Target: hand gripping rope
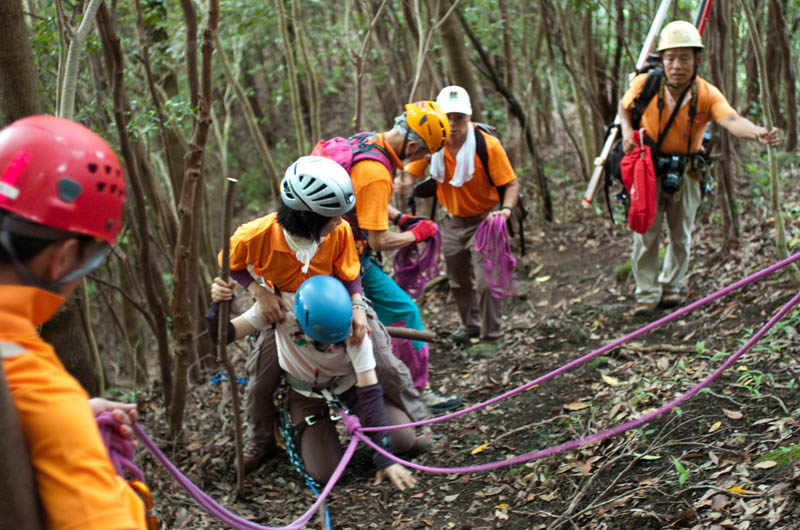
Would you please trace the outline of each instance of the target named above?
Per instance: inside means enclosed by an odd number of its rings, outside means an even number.
[[[271,530],[298,529],[311,519],[339,479],[353,455],[359,441],[399,463],[417,470],[438,473],[456,473],[477,472],[517,465],[533,460],[566,451],[616,435],[645,423],[681,404],[692,397],[718,377],[759,340],[772,327],[800,301],[799,291],[760,329],[735,353],[729,357],[720,367],[684,394],[654,410],[635,419],[589,436],[518,456],[507,460],[491,462],[480,465],[448,468],[423,466],[397,458],[376,445],[364,433],[378,429],[362,427],[357,417],[345,412],[341,414],[347,432],[351,437],[342,459],[314,505],[302,516],[290,525],[283,527],[271,527],[261,526],[236,516],[218,504],[183,475],[166,457],[137,424],[133,424],[134,431],[144,444],[198,503],[212,515],[237,530]],[[447,420],[485,407],[522,392],[586,362],[662,325],[678,318],[704,305],[748,284],[760,279],[800,259],[800,252],[686,306],[592,352],[566,364],[532,381],[489,400],[450,414],[418,422],[378,428],[384,430],[417,426]]]

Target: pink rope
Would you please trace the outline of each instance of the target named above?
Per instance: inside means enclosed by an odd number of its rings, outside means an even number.
[[[119,429],[122,423],[116,420],[110,411],[103,411],[95,417],[101,437],[108,452],[109,458],[119,476],[126,479],[125,472],[129,473],[137,480],[144,483],[145,482],[143,473],[133,462],[135,448],[132,441],[120,434]]]
[[[178,470],[176,466],[165,456],[152,439],[150,439],[137,423],[133,425],[134,432],[143,444],[168,471],[197,503],[210,514],[222,522],[237,530],[299,530],[311,519],[330,493],[333,487],[337,483],[354,453],[358,443],[358,438],[351,438],[347,448],[340,462],[314,504],[309,509],[306,513],[289,525],[280,527],[272,527],[259,525],[234,514],[219,504],[209,496]]]
[[[404,247],[396,251],[393,262],[396,283],[413,298],[420,298],[428,282],[439,274],[438,260],[442,244],[442,237],[437,227],[436,233],[424,241]]]
[[[496,215],[492,217],[484,219],[480,224],[476,232],[476,245],[475,250],[484,257],[484,275],[489,286],[492,297],[499,299],[516,295],[516,283],[514,277],[514,272],[516,261],[511,252],[505,218],[501,215]]]
[[[583,364],[590,360],[655,329],[733,291],[771,274],[776,271],[800,259],[800,252],[783,260],[690,304],[640,328],[612,342],[527,383],[481,403],[441,416],[411,423],[389,426],[382,429],[391,430],[418,426],[447,420],[478,410],[525,391],[554,377]],[[369,427],[364,427],[361,432],[368,432],[379,429]]]

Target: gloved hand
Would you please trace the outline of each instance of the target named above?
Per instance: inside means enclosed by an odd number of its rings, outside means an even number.
[[[432,221],[427,219],[418,222],[410,231],[414,234],[417,242],[422,241],[434,235],[438,230],[437,225]]]
[[[426,217],[420,216],[414,216],[410,214],[403,214],[396,220],[395,224],[404,231],[405,231],[411,228],[415,223],[426,220],[429,221],[432,219]]]

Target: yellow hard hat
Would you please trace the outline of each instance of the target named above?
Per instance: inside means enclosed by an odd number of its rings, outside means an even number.
[[[408,126],[420,136],[426,144],[429,152],[434,153],[440,150],[445,144],[450,132],[450,126],[447,116],[436,102],[428,100],[416,101],[418,102],[409,103],[404,106],[406,113],[406,119]]]
[[[658,53],[668,49],[692,47],[701,49],[704,48],[700,35],[696,27],[692,23],[685,21],[673,21],[665,26],[661,31],[657,49]]]

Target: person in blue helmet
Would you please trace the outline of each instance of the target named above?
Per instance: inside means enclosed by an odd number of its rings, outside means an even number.
[[[407,423],[411,420],[400,408],[384,398],[383,390],[376,374],[372,340],[368,336],[359,343],[347,339],[350,334],[353,311],[349,293],[342,283],[332,276],[318,275],[305,280],[295,293],[281,292],[283,302],[293,309],[285,314],[285,319],[274,324],[279,363],[288,386],[288,408],[294,436],[307,473],[322,485],[330,478],[343,454],[335,424],[331,419],[325,394],[335,396],[357,414],[363,426],[378,427]],[[376,484],[386,477],[401,491],[415,485],[415,480],[406,468],[375,451],[373,461],[377,469]],[[412,427],[387,431],[371,432],[370,436],[379,446],[396,453],[407,452],[414,447],[416,437]],[[229,323],[229,333],[237,339],[269,325],[261,319],[259,309],[256,305]],[[230,291],[221,284],[214,282],[211,289],[213,304],[230,298]],[[217,322],[209,319],[209,330],[212,334]]]

